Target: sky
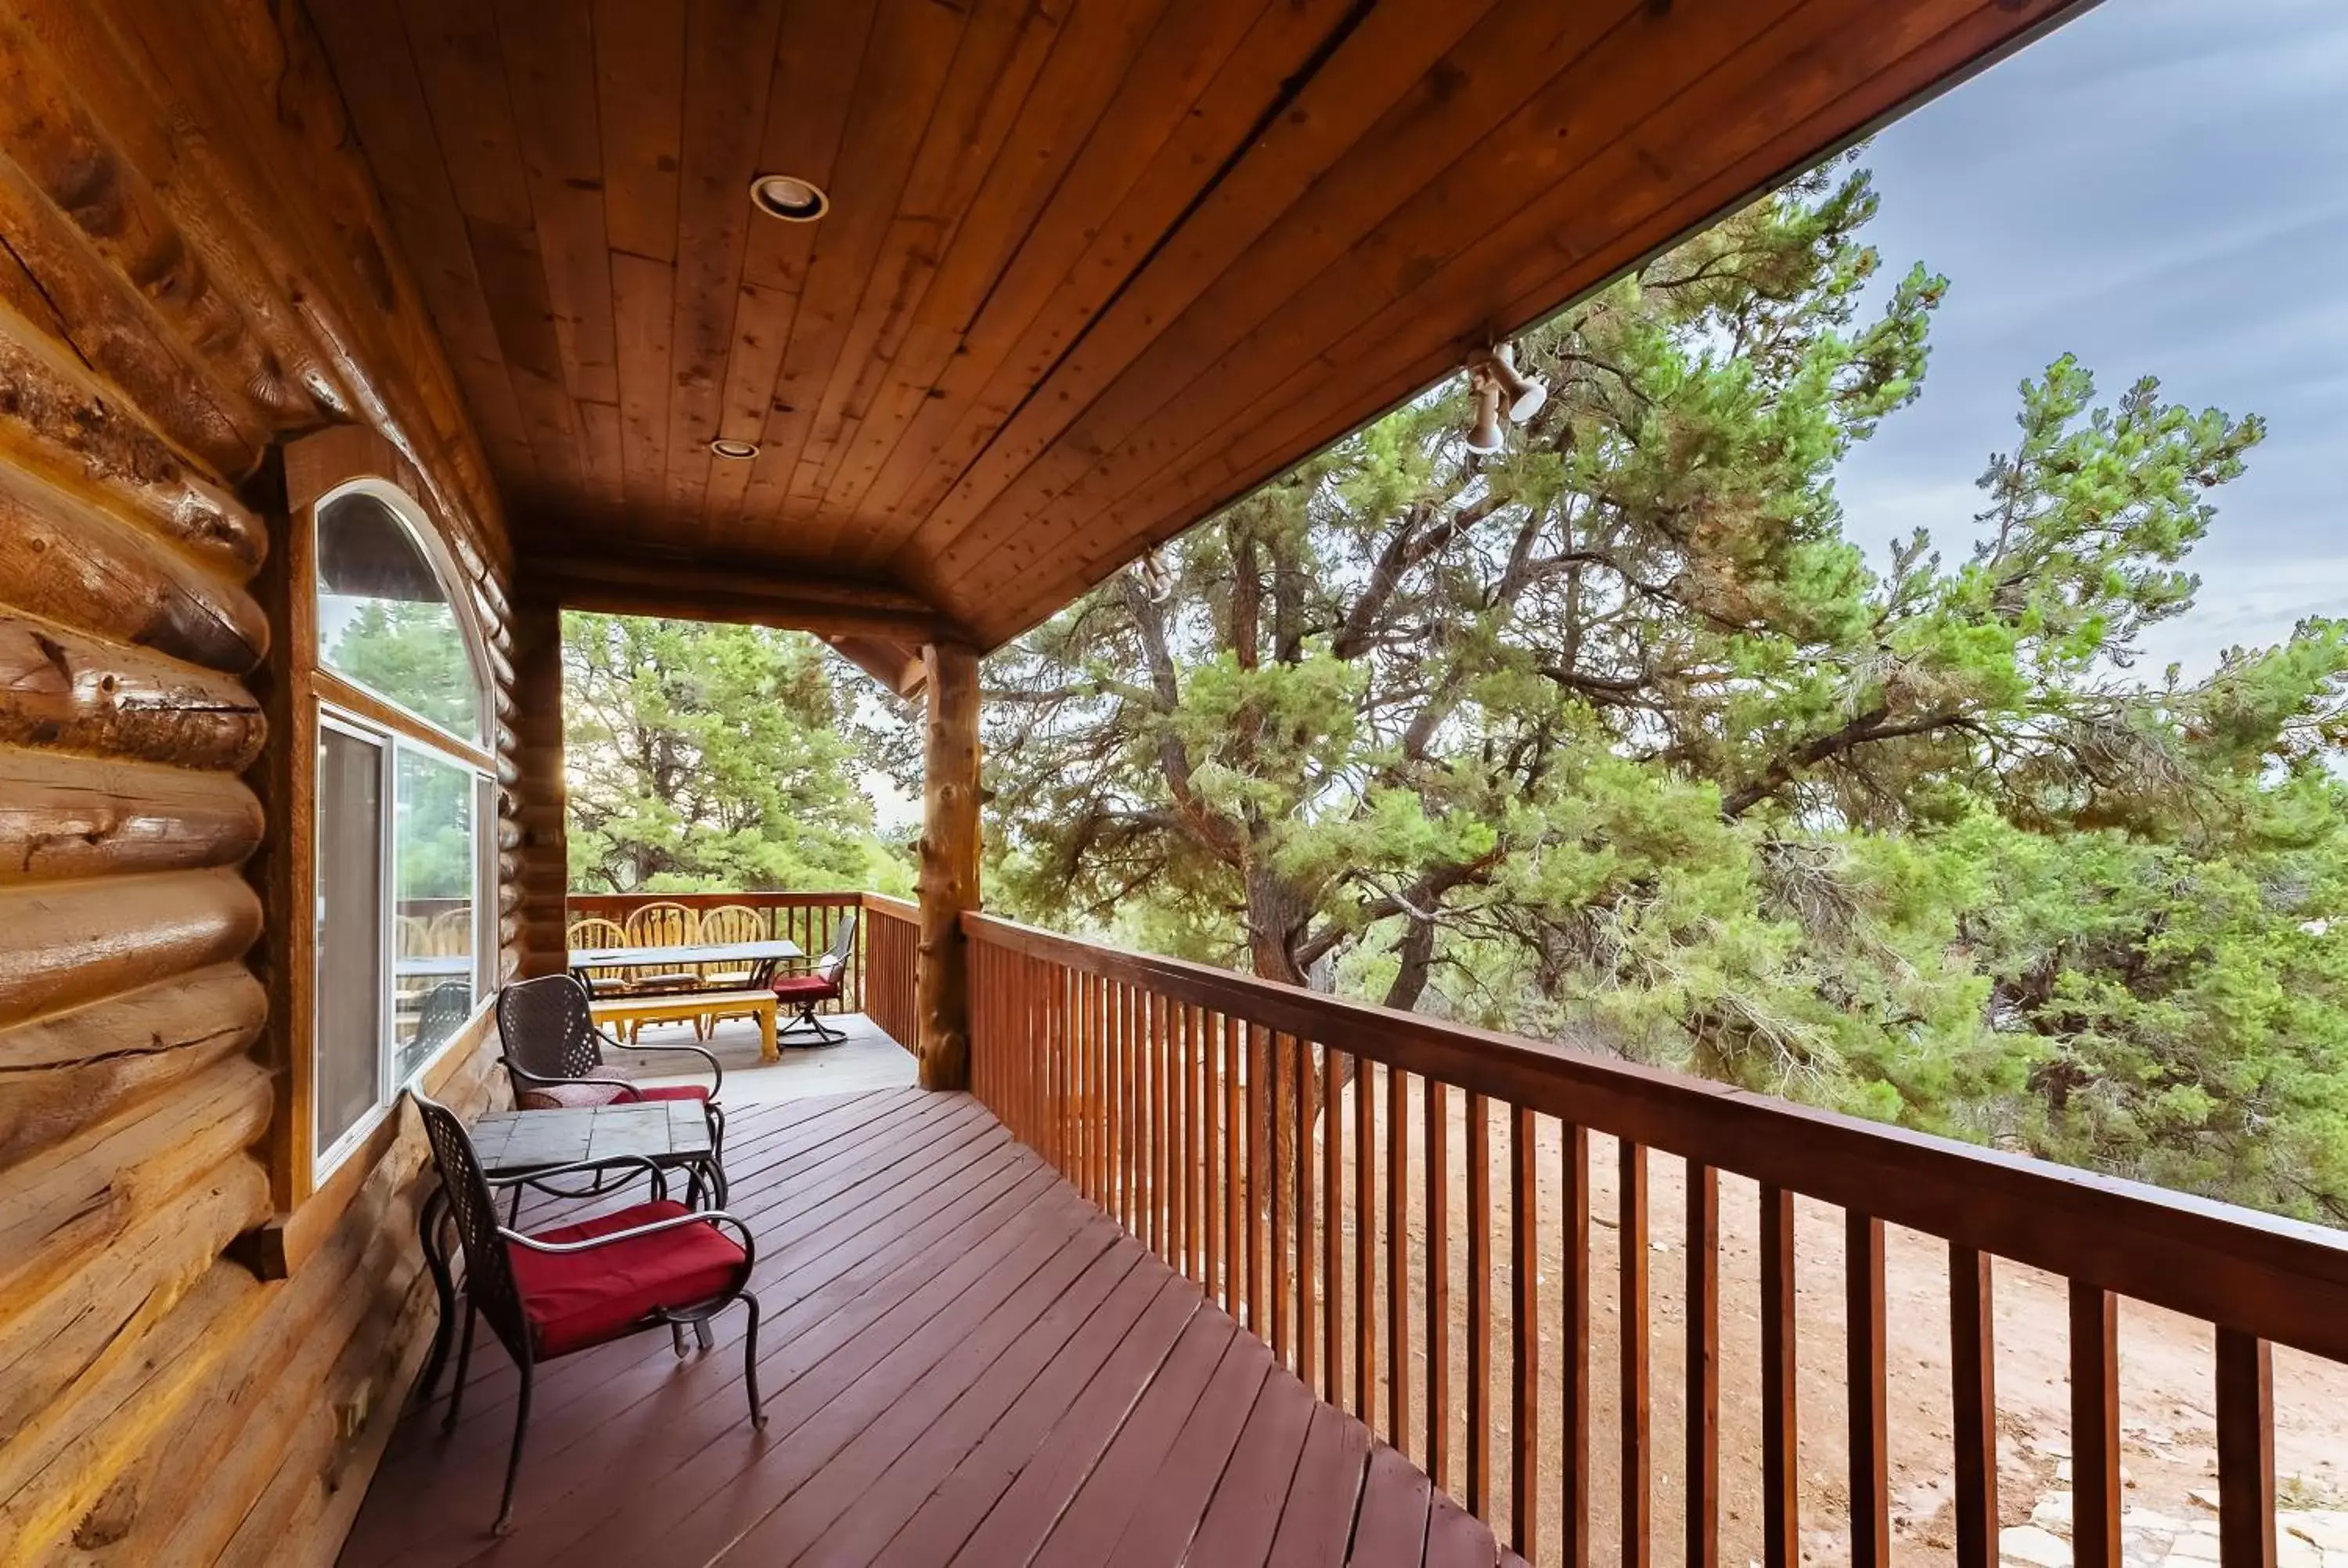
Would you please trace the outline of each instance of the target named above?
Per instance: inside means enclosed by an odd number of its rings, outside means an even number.
[[[2218,520],[2188,564],[2204,579],[2196,608],[2147,638],[2146,674],[2177,660],[2188,678],[2207,671],[2225,647],[2278,642],[2302,615],[2348,613],[2348,0],[2108,0],[1879,134],[1866,154],[1883,202],[1865,238],[1881,250],[1886,282],[1920,260],[1952,281],[1935,323],[1924,395],[1846,460],[1838,481],[1849,534],[1882,563],[1890,540],[1924,526],[1951,559],[1966,553],[1982,501],[1973,485],[1993,451],[2011,449],[2019,382],[2068,351],[2096,374],[2100,402],[2150,372],[2168,399],[2265,415],[2271,430],[2242,478],[2217,492]]]

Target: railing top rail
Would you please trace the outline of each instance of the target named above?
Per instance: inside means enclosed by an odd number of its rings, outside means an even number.
[[[798,891],[740,889],[689,892],[572,893],[565,896],[567,903],[573,907],[596,907],[654,903],[675,903],[690,908],[703,909],[731,905],[774,907],[851,907],[868,896],[857,891]]]
[[[1794,1103],[1720,1083],[1542,1042],[1303,990],[1186,961],[1123,951],[983,914],[964,914],[963,929],[973,938],[1159,992],[1169,998],[1674,1153],[1895,1224],[2336,1359],[2348,1360],[2348,1235],[2223,1203]]]
[[[920,907],[914,902],[869,891],[861,896],[863,906],[866,909],[906,920],[918,920]]]

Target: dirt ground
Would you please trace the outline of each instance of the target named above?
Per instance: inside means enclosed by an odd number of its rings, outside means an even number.
[[[1895,1559],[1921,1564],[1953,1562],[1952,1434],[1945,1243],[1895,1228],[1886,1240],[1890,1464]],[[2160,1530],[2209,1531],[2215,1490],[2212,1334],[2205,1324],[2128,1301],[2120,1314],[2125,1512]],[[1995,1270],[1995,1312],[2001,1523],[2040,1522],[2066,1536],[2069,1471],[2066,1285],[2058,1277],[2001,1261]],[[1826,1565],[1849,1560],[1841,1211],[1805,1201],[1797,1209],[1798,1393],[1804,1562]],[[1753,1183],[1724,1176],[1720,1204],[1722,1561],[1733,1565],[1760,1559],[1758,1196]],[[1672,1155],[1648,1155],[1653,1563],[1673,1563],[1684,1553],[1685,1168]],[[1592,1563],[1620,1563],[1617,1149],[1612,1139],[1591,1136],[1591,1413],[1588,1468]],[[2278,1349],[2276,1457],[2280,1501],[2286,1509],[2337,1510],[2348,1498],[2348,1368]],[[1540,1255],[1540,1561],[1558,1560],[1562,1463],[1559,1427],[1561,1307],[1560,1128],[1537,1118]],[[1492,1106],[1494,1521],[1509,1519],[1509,1122],[1505,1108]],[[1464,1497],[1467,1371],[1465,1096],[1451,1094],[1451,1465],[1440,1481]],[[1401,1228],[1412,1273],[1410,1411],[1405,1447],[1423,1461],[1426,1448],[1422,1105],[1415,1091],[1408,1105],[1412,1179]],[[1340,1108],[1347,1158],[1343,1233],[1347,1300],[1354,1265],[1352,1091]],[[1380,1157],[1377,1223],[1369,1229],[1382,1296],[1385,1241],[1395,1229]],[[2131,1562],[2157,1561],[2170,1553],[2167,1535],[2130,1537]],[[2024,1550],[2036,1532],[2008,1531],[2007,1559],[2027,1563]],[[1381,1386],[1372,1424],[1387,1438]],[[1386,1325],[1379,1324],[1375,1361],[1384,1366]],[[1374,1100],[1382,1121],[1387,1099],[1381,1081]],[[2189,1541],[2174,1547],[2181,1559],[2199,1555]]]

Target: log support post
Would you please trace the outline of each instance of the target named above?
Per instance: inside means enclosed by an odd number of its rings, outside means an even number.
[[[525,587],[512,604],[515,746],[511,815],[520,834],[514,867],[521,892],[520,925],[510,966],[519,979],[560,973],[567,968],[567,794],[564,766],[564,714],[561,610],[552,597]]]
[[[920,937],[916,974],[917,1054],[920,1083],[929,1090],[965,1089],[969,1076],[969,992],[967,948],[960,922],[963,912],[979,907],[979,777],[977,655],[970,647],[933,643],[925,648],[926,695],[924,811],[919,872]]]

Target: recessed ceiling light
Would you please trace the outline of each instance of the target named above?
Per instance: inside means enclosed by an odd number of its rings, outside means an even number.
[[[814,221],[829,211],[829,199],[822,190],[808,180],[784,174],[767,174],[756,177],[749,187],[754,206],[766,214],[788,221]]]
[[[746,460],[754,458],[760,449],[756,443],[722,437],[711,439],[708,445],[711,452],[718,457],[732,460]]]

